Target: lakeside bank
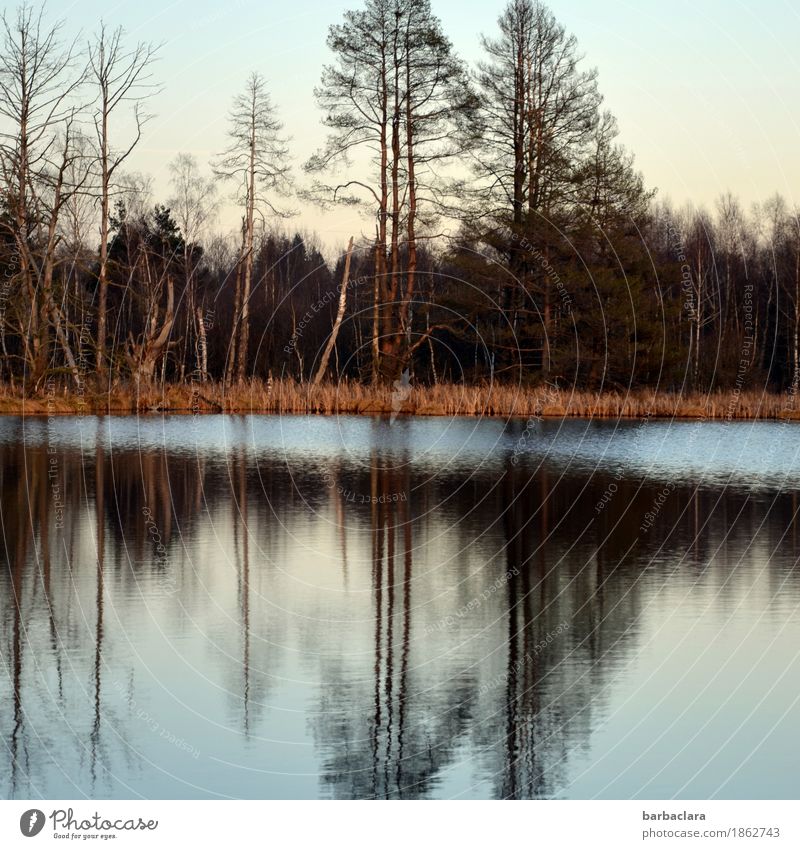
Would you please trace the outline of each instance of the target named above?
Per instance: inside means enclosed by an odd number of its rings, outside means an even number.
[[[22,391],[0,386],[0,415],[68,415],[173,413],[178,414],[247,413],[336,415],[334,414],[516,417],[527,418],[647,418],[705,420],[800,420],[796,391],[783,393],[724,391],[679,393],[639,389],[628,392],[557,389],[548,385],[533,388],[524,386],[441,384],[425,387],[397,383],[396,387],[363,385],[353,382],[324,383],[315,387],[288,379],[269,382],[254,380],[239,384],[207,383],[169,384],[144,388],[128,384],[114,384],[105,391],[79,391],[49,383],[41,393],[25,396]]]

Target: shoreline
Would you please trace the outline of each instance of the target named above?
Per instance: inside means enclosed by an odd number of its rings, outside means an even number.
[[[796,393],[741,392],[718,390],[707,393],[680,393],[645,390],[595,392],[537,387],[443,384],[426,387],[402,387],[394,392],[390,386],[373,387],[349,382],[319,384],[316,388],[287,379],[268,383],[254,379],[243,384],[227,385],[216,383],[155,386],[137,390],[134,386],[118,384],[103,393],[74,390],[47,384],[47,391],[27,397],[6,387],[0,387],[0,415],[18,416],[171,414],[176,415],[234,414],[395,415],[533,418],[664,419],[724,421],[748,421],[763,420],[800,421]]]

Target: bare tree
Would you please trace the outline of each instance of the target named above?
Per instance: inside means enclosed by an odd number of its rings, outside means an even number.
[[[182,259],[183,240],[167,207],[157,205],[152,213],[138,220],[124,216],[116,223],[119,231],[115,246],[121,255],[114,265],[115,272],[125,274],[124,289],[132,314],[134,305],[140,318],[137,322],[129,321],[128,325],[138,324],[137,333],[129,329],[125,355],[128,367],[138,387],[152,383],[159,360],[165,365],[168,350],[176,344],[171,338],[176,316],[175,276]]]
[[[185,239],[190,242],[199,242],[208,227],[213,221],[219,209],[216,184],[211,178],[205,177],[201,174],[195,157],[187,153],[179,153],[170,164],[171,182],[173,193],[168,201],[171,212]]]
[[[787,236],[791,253],[791,270],[793,311],[792,320],[792,385],[796,390],[800,385],[800,207],[795,206],[787,217]]]
[[[242,382],[246,377],[249,342],[250,308],[254,252],[254,236],[256,216],[268,212],[284,218],[289,213],[274,204],[274,194],[286,194],[290,187],[290,172],[287,141],[282,135],[283,126],[277,118],[275,109],[268,94],[265,81],[259,73],[252,73],[248,79],[243,93],[236,96],[229,118],[229,146],[214,162],[214,172],[219,178],[237,183],[237,199],[244,209],[244,236],[242,253],[243,277],[237,368],[237,379]]]
[[[718,294],[714,285],[716,277],[715,258],[716,253],[715,232],[710,215],[704,209],[696,210],[688,209],[685,214],[686,226],[686,257],[690,278],[687,282],[688,286],[686,308],[691,333],[690,350],[692,355],[691,374],[693,388],[700,388],[704,377],[701,371],[701,364],[708,359],[704,345],[707,327],[717,322],[718,306]]]
[[[339,298],[337,313],[331,333],[320,361],[319,367],[313,382],[314,387],[321,382],[327,368],[331,352],[335,346],[339,331],[345,312],[351,260],[353,248],[353,237],[351,237],[348,244]]]
[[[42,309],[42,327],[50,321],[76,386],[81,387],[82,378],[68,336],[68,327],[61,308],[54,295],[55,272],[59,260],[69,260],[68,255],[59,255],[59,244],[61,240],[60,223],[66,209],[72,200],[83,191],[90,178],[91,160],[85,153],[85,147],[74,142],[75,115],[70,115],[64,122],[58,145],[54,145],[56,155],[52,166],[41,173],[38,185],[45,197],[37,196],[42,233],[37,258],[37,269]]]
[[[61,41],[62,21],[48,27],[43,21],[44,7],[21,6],[13,18],[2,14],[2,49],[0,53],[0,116],[6,120],[0,132],[0,154],[4,179],[7,185],[11,235],[15,245],[18,262],[16,277],[24,306],[17,317],[25,324],[20,329],[31,387],[37,387],[47,369],[53,316],[50,290],[57,239],[58,218],[66,199],[73,192],[66,189],[65,178],[72,161],[72,128],[76,107],[75,97],[83,76],[74,69],[74,43],[64,46]],[[36,248],[44,244],[44,254],[37,259]]]
[[[205,305],[198,302],[195,281],[196,263],[195,258],[199,251],[199,242],[207,227],[217,214],[218,204],[216,185],[212,179],[204,177],[199,171],[195,156],[181,152],[170,164],[171,180],[174,195],[167,202],[184,239],[184,260],[186,312],[186,339],[192,336],[194,340],[196,371],[202,383],[207,380],[207,353]],[[185,355],[181,361],[181,379],[184,375]],[[188,340],[184,347],[184,354],[189,348]]]
[[[739,294],[734,284],[735,271],[740,269],[740,274],[746,278],[748,273],[746,260],[745,223],[743,212],[739,200],[728,191],[718,198],[716,205],[717,214],[715,224],[718,252],[718,265],[724,272],[720,285],[723,295],[723,303],[720,313],[719,333],[721,346],[731,334],[741,350],[743,340],[740,333]],[[747,306],[750,311],[749,328],[754,337],[754,348],[757,323],[757,306],[751,303]]]
[[[100,205],[100,248],[98,278],[97,337],[96,367],[101,376],[106,368],[109,216],[114,174],[140,141],[143,127],[149,117],[144,110],[145,101],[158,91],[153,82],[151,70],[158,48],[142,41],[129,49],[125,47],[125,32],[119,27],[110,33],[102,23],[99,32],[89,47],[89,63],[90,75],[98,94],[94,117],[98,154]],[[112,148],[111,118],[119,111],[126,108],[132,109],[135,130],[131,139],[119,149]]]
[[[781,195],[775,194],[762,204],[759,213],[762,220],[762,231],[766,249],[767,263],[776,284],[776,289],[782,291],[783,295],[777,298],[776,308],[783,317],[786,324],[786,346],[789,359],[787,371],[791,376],[791,384],[796,390],[800,384],[800,212],[797,208],[791,209]]]

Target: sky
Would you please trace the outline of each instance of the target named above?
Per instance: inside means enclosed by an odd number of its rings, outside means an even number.
[[[618,118],[622,142],[632,151],[649,187],[679,206],[688,202],[712,208],[718,195],[731,190],[748,206],[779,191],[792,203],[800,203],[800,6],[793,0],[629,0],[556,0],[549,4],[556,16],[577,38],[587,65],[597,67],[605,104]],[[192,152],[204,166],[225,144],[227,115],[231,100],[252,70],[263,73],[289,137],[297,176],[303,181],[302,164],[325,138],[313,94],[323,64],[331,58],[325,44],[327,28],[362,0],[293,0],[284,3],[273,0],[144,0],[117,2],[49,0],[49,16],[66,20],[66,32],[88,38],[103,18],[110,27],[123,26],[131,42],[144,40],[162,43],[155,71],[163,89],[149,106],[155,114],[128,166],[154,176],[156,200],[169,196],[168,163],[178,151]],[[492,35],[505,0],[431,0],[459,55],[472,64],[481,57],[480,34]],[[290,226],[317,232],[325,245],[336,246],[369,227],[351,210],[325,214],[304,206]],[[220,227],[232,226],[236,218],[232,205],[223,210]]]

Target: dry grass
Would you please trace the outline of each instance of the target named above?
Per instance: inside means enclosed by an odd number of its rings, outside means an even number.
[[[27,398],[7,387],[0,387],[0,413],[34,415],[97,413],[125,414],[154,412],[197,413],[229,412],[235,413],[377,414],[395,412],[423,415],[516,416],[616,418],[761,419],[800,419],[800,405],[793,394],[739,393],[719,391],[708,394],[683,394],[639,390],[626,393],[612,391],[594,392],[483,385],[469,386],[447,384],[411,388],[404,399],[393,398],[392,387],[375,387],[349,382],[323,384],[315,388],[286,379],[269,387],[259,380],[231,386],[221,384],[152,386],[138,392],[131,385],[119,384],[104,392],[78,394],[62,388]]]

